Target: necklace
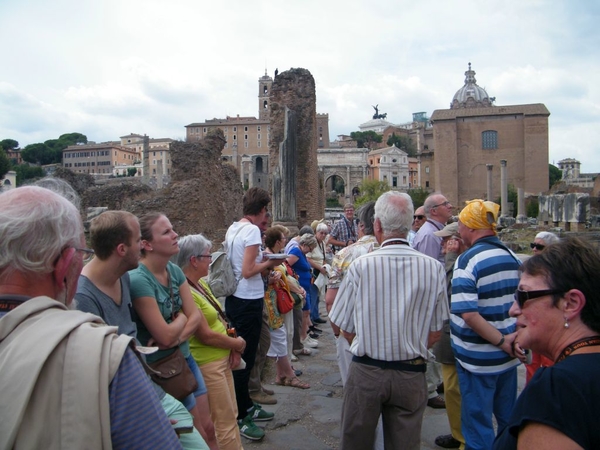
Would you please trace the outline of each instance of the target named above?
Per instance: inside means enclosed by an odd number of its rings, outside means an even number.
[[[585,347],[592,346],[600,346],[600,336],[592,336],[590,337],[586,337],[572,343],[565,347],[555,362],[557,363],[569,356],[575,351]]]
[[[252,224],[254,224],[254,223],[250,217],[248,216],[246,216],[242,217]]]

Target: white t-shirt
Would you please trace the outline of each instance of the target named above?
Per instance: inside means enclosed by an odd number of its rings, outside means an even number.
[[[259,299],[264,297],[264,286],[261,275],[257,274],[247,279],[242,277],[242,264],[246,247],[255,245],[258,246],[258,251],[256,263],[262,262],[262,250],[260,250],[261,240],[261,233],[257,226],[247,222],[234,222],[227,231],[225,240],[227,244],[228,251],[235,275],[239,280],[237,289],[233,295],[242,299]]]

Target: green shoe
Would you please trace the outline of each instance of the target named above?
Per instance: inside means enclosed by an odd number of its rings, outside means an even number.
[[[240,435],[248,439],[257,441],[263,439],[265,434],[263,430],[259,427],[255,425],[250,416],[246,416],[243,420],[238,420],[238,424],[240,432]]]
[[[274,413],[268,412],[263,410],[261,406],[257,403],[253,402],[253,408],[249,411],[248,416],[252,421],[258,422],[265,421],[271,421],[274,417]]]

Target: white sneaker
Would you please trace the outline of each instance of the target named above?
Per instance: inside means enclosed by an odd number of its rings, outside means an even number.
[[[308,336],[307,337],[305,340],[301,341],[304,346],[313,348],[317,348],[319,345],[318,341],[314,340]]]
[[[299,358],[294,354],[293,353],[290,357],[291,362],[295,362],[299,361]]]

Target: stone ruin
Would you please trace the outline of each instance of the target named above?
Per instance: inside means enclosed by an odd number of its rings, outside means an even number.
[[[566,231],[581,231],[585,229],[590,215],[590,195],[586,193],[568,193],[570,194],[539,195],[539,221],[544,224],[562,228]]]
[[[269,161],[270,165],[273,218],[274,222],[281,223],[293,229],[314,220],[324,217],[324,202],[323,181],[319,174],[317,158],[318,136],[316,125],[316,103],[315,80],[307,69],[294,68],[276,75],[272,85],[270,97],[271,113],[271,132]]]

